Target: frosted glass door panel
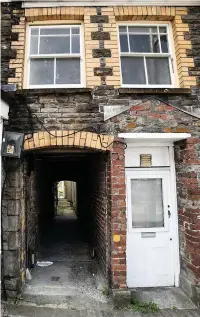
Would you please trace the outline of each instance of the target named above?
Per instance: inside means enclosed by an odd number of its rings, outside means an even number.
[[[160,227],[164,227],[164,216],[163,199],[162,182],[161,178],[156,179],[152,179],[148,178],[148,179],[142,178],[144,179],[131,179],[131,196],[132,218],[132,228],[147,228]]]

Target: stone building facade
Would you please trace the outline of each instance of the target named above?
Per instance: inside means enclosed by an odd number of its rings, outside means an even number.
[[[178,245],[177,249],[179,262],[176,269],[176,281],[173,285],[180,285],[196,303],[200,305],[200,122],[200,43],[200,9],[197,5],[185,7],[175,6],[139,6],[123,5],[124,1],[118,5],[91,6],[82,4],[78,0],[76,6],[61,5],[39,7],[36,1],[32,8],[28,1],[18,1],[2,3],[2,85],[10,85],[16,87],[6,128],[10,131],[17,131],[25,134],[23,159],[6,160],[10,171],[3,198],[3,234],[4,256],[3,263],[7,296],[14,297],[20,292],[25,281],[25,271],[27,263],[27,248],[36,249],[39,239],[39,227],[37,213],[36,195],[37,187],[36,172],[41,171],[47,177],[49,167],[37,162],[37,156],[46,150],[53,150],[89,152],[87,165],[80,165],[80,173],[72,177],[81,183],[80,174],[88,179],[88,188],[81,187],[84,194],[78,198],[86,205],[90,204],[83,197],[92,197],[90,212],[92,216],[94,242],[100,264],[111,288],[125,293],[131,284],[127,277],[130,267],[128,256],[128,206],[127,199],[128,191],[126,174],[129,137],[135,135],[140,148],[143,136],[147,145],[152,148],[157,139],[167,138],[166,147],[174,143],[174,154],[177,218]],[[29,52],[30,30],[45,27],[68,26],[81,26],[83,56],[81,58],[83,79],[80,84],[63,86],[48,84],[43,87],[34,82],[38,74],[34,73],[33,85],[30,84]],[[158,28],[169,28],[172,57],[169,56],[172,80],[172,84],[152,85],[123,84],[122,53],[119,48],[118,29],[120,27],[129,27]],[[108,111],[115,113],[106,119]],[[133,164],[128,167],[140,167]],[[58,167],[57,174],[61,173]],[[131,75],[137,77],[138,73]]]

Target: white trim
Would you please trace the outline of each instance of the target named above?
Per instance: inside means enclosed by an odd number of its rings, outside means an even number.
[[[27,37],[26,58],[27,72],[27,76],[24,81],[25,87],[32,89],[58,88],[78,88],[85,87],[85,78],[84,59],[85,61],[84,54],[84,39],[83,24],[82,22],[73,24],[68,24],[64,21],[63,24],[48,24],[48,20],[46,25],[40,25],[42,24],[34,25],[36,24],[32,25],[29,24],[27,28]],[[64,84],[36,85],[30,85],[29,83],[30,71],[30,62],[31,58],[53,58],[54,60],[54,67],[55,65],[55,59],[58,58],[76,58],[80,60],[80,84]],[[43,28],[64,28],[67,27],[78,27],[80,30],[80,52],[79,54],[75,53],[75,54],[71,53],[63,54],[39,54],[39,38],[38,41],[38,54],[34,54],[30,55],[30,49],[31,29],[34,28],[39,28],[39,33],[38,37],[40,37],[40,29]],[[54,83],[55,81],[55,68],[54,70]],[[69,34],[70,38],[70,43],[71,41],[71,33]],[[70,50],[71,52],[71,48],[70,46]],[[55,36],[57,36],[56,33]],[[64,33],[63,36],[65,35]]]
[[[0,106],[0,120],[1,118],[4,119],[8,119],[9,107],[9,106],[5,101],[1,99]]]
[[[175,165],[174,154],[174,149],[172,144],[169,148],[170,169],[170,180],[171,194],[172,210],[175,212],[172,212],[172,223],[173,229],[172,227],[173,239],[173,252],[174,270],[175,280],[174,282],[176,287],[179,287],[180,266],[180,253],[179,248],[180,250],[179,239],[179,232],[178,217],[177,198],[176,177]]]
[[[145,21],[137,22],[130,21],[126,22],[121,22],[117,23],[118,46],[119,58],[120,67],[120,71],[121,87],[128,88],[170,88],[175,87],[176,80],[175,80],[177,76],[176,75],[175,71],[173,70],[172,63],[171,59],[175,60],[175,57],[173,49],[173,35],[171,31],[171,22],[161,22]],[[157,29],[157,36],[158,34],[160,53],[143,53],[121,52],[120,45],[120,37],[119,26],[139,26],[156,27]],[[122,72],[121,61],[121,56],[125,56],[129,57],[133,56],[144,57],[144,65],[146,84],[123,84]],[[164,57],[168,58],[169,68],[169,72],[171,83],[172,84],[160,84],[152,85],[148,84],[148,79],[146,61],[146,56],[150,56],[158,58]],[[162,53],[161,50],[160,35],[162,35],[163,34],[167,36],[168,46],[169,53]],[[159,27],[166,27],[167,31],[166,33],[159,33]],[[137,32],[138,36],[140,34],[150,34],[152,33],[142,32]],[[129,35],[128,37],[128,44],[129,52],[130,50]],[[123,33],[128,35],[128,31],[127,33]]]
[[[188,133],[121,133],[117,135],[119,136],[117,137],[123,138],[125,139],[127,143],[131,143],[136,144],[141,143],[144,145],[146,142],[147,146],[151,146],[150,144],[156,143],[160,146],[162,144],[164,144],[166,147],[166,143],[173,144],[171,143],[186,139],[192,136]]]
[[[118,6],[122,5],[129,6],[174,6],[182,6],[180,7],[187,6],[198,6],[200,5],[200,1],[198,0],[153,0],[155,1],[149,0],[103,0],[105,1],[97,0],[88,0],[66,1],[62,0],[48,1],[49,0],[38,1],[24,0],[22,4],[22,7],[28,8],[41,7],[53,7],[58,6],[56,7],[65,6]]]

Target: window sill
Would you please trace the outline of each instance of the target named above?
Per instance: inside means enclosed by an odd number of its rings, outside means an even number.
[[[18,90],[17,93],[22,94],[22,93],[25,94],[39,95],[50,94],[71,94],[82,93],[86,93],[91,92],[92,89],[88,88],[40,88],[36,89],[36,88],[33,89],[29,88],[31,89],[26,89]]]
[[[119,94],[167,94],[171,95],[190,94],[191,92],[192,91],[188,88],[119,88]]]

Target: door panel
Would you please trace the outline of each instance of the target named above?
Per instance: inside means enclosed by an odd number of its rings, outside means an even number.
[[[160,171],[151,169],[147,170],[142,170],[127,171],[126,175],[127,181],[127,211],[128,221],[127,244],[127,283],[128,287],[143,287],[166,286],[174,286],[173,248],[172,239],[172,231],[170,212],[170,193],[169,170]]]

